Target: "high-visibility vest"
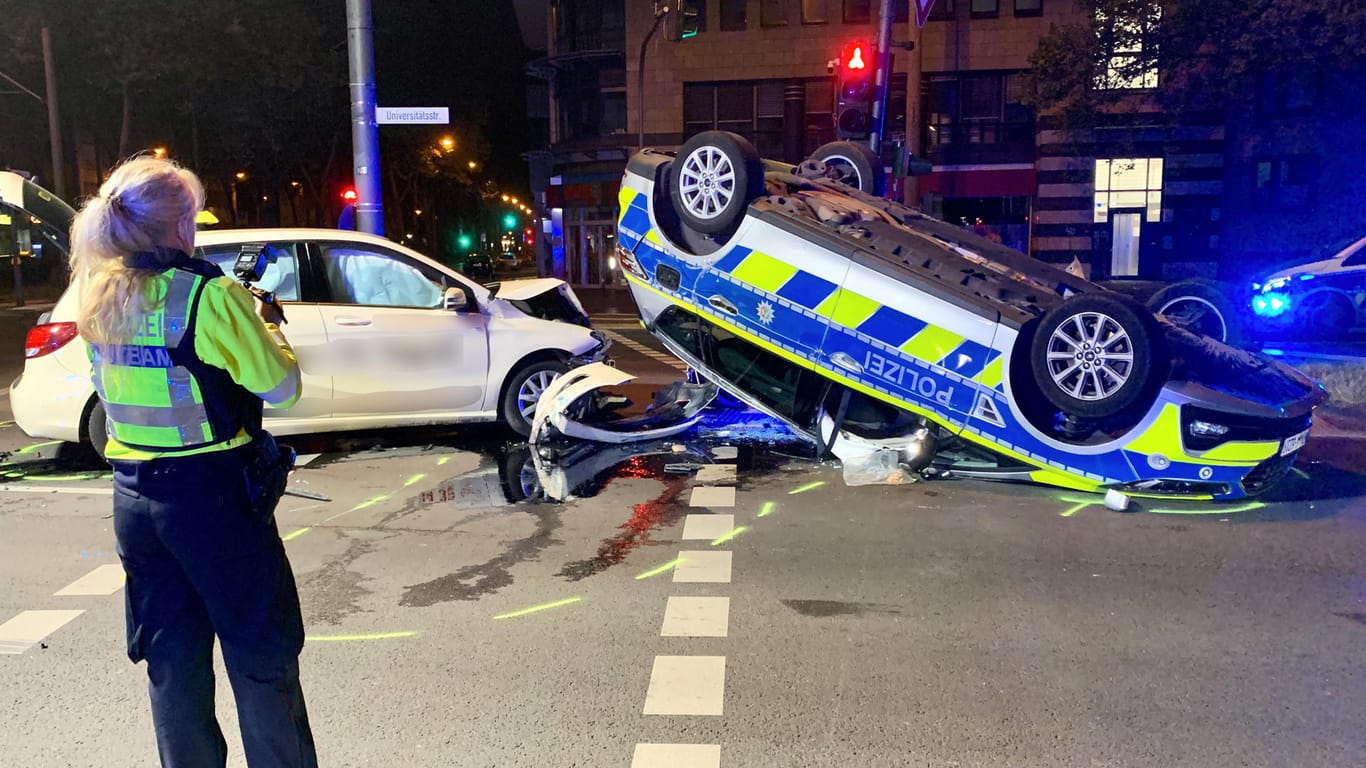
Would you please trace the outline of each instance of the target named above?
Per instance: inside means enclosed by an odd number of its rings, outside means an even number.
[[[231,379],[226,371],[202,362],[193,349],[198,301],[206,283],[214,276],[206,268],[178,266],[170,274],[161,306],[147,313],[127,344],[91,344],[93,382],[107,413],[109,435],[127,447],[156,452],[207,447],[234,438],[243,427],[259,427],[261,400]],[[222,274],[213,264],[204,262],[214,272]]]

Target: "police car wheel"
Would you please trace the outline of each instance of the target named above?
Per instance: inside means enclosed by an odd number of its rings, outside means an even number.
[[[1319,340],[1330,341],[1341,340],[1349,335],[1357,311],[1349,299],[1339,295],[1330,293],[1315,293],[1306,297],[1295,310],[1297,324],[1302,335],[1313,341]]]
[[[764,171],[762,161],[754,147],[740,135],[723,131],[706,131],[695,136],[683,145],[672,162],[669,175],[670,196],[675,211],[688,227],[702,234],[714,235],[732,232],[741,222],[750,203],[764,193]]]
[[[885,194],[885,179],[882,169],[881,158],[866,145],[848,141],[836,141],[822,145],[811,155],[811,159],[822,161],[838,180],[867,194],[881,196]]]
[[[1124,296],[1090,293],[1072,297],[1045,314],[1041,319],[1030,344],[1030,362],[1035,382],[1046,399],[1066,414],[1089,418],[1113,417],[1139,408],[1146,409],[1164,374],[1157,362],[1165,359],[1158,348],[1163,342],[1156,319],[1146,307]]]
[[[95,398],[86,418],[85,427],[85,436],[86,440],[99,457],[104,458],[108,440],[106,412],[102,402],[97,398]]]
[[[546,360],[529,364],[521,369],[510,379],[503,396],[501,406],[502,417],[508,427],[522,437],[530,436],[531,424],[537,403],[545,390],[563,371],[562,365],[556,361]]]
[[[1192,279],[1178,282],[1163,289],[1151,297],[1147,303],[1148,308],[1186,330],[1209,337],[1233,346],[1242,345],[1243,331],[1240,319],[1233,305],[1216,284],[1202,280]]]

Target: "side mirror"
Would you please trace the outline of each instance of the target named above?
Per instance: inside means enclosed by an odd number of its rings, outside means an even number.
[[[463,288],[457,287],[447,287],[444,292],[443,297],[443,306],[446,310],[455,311],[462,311],[468,308],[469,300]]]

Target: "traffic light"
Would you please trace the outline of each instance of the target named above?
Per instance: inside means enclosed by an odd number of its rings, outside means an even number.
[[[872,127],[872,106],[874,95],[873,80],[875,68],[875,52],[866,42],[857,42],[845,46],[841,53],[836,86],[835,133],[838,139],[866,139]]]
[[[357,202],[358,198],[358,193],[354,187],[345,187],[341,193],[341,199],[348,204],[353,204]]]
[[[700,30],[702,22],[702,8],[705,0],[678,0],[677,37],[681,40],[696,36]]]
[[[503,224],[506,229],[511,229],[515,228],[517,223],[515,215],[511,213],[507,213],[502,217]]]
[[[462,233],[458,235],[458,246],[462,252],[466,250],[472,245],[472,239],[468,234]]]

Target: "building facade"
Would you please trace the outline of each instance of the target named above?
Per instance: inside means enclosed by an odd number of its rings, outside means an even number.
[[[1178,118],[1163,112],[1153,95],[1160,71],[1112,73],[1097,85],[1122,92],[1120,103],[1083,128],[1036,115],[1028,97],[1030,58],[1051,26],[1085,19],[1079,0],[935,0],[928,23],[918,30],[906,0],[894,0],[894,41],[915,43],[894,48],[884,158],[901,145],[933,162],[933,172],[893,189],[925,211],[1050,262],[1081,261],[1095,277],[1246,279],[1273,263],[1302,257],[1366,232],[1366,189],[1358,172],[1366,145],[1359,137],[1364,100],[1331,100],[1325,73],[1265,73],[1260,88],[1232,110],[1183,111]],[[701,130],[722,129],[746,135],[765,157],[796,161],[833,137],[834,65],[844,45],[876,41],[877,0],[704,0],[697,35],[678,41],[672,13],[655,32],[655,3],[614,0],[551,0],[546,11],[553,30],[612,31],[611,56],[564,33],[553,31],[542,79],[549,83],[544,201],[563,223],[568,268],[557,272],[575,281],[615,279],[609,263],[576,271],[572,264],[607,254],[615,212],[615,177],[635,146],[675,147]],[[1116,63],[1134,51],[1112,51]]]

